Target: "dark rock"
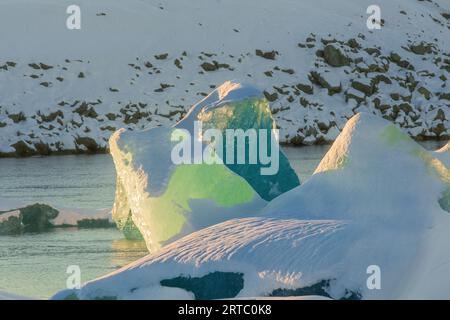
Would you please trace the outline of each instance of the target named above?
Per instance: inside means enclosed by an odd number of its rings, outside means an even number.
[[[356,39],[352,38],[347,41],[347,45],[351,48],[354,49],[359,49],[360,47],[360,46]]]
[[[115,118],[119,117],[115,114],[113,113],[109,113],[105,115],[108,120],[113,121],[117,119]]]
[[[334,67],[338,67],[347,66],[350,64],[350,59],[346,56],[337,48],[332,45],[328,45],[324,48],[323,55],[323,56],[326,62],[330,65]]]
[[[263,91],[263,93],[266,99],[270,102],[276,101],[278,98],[278,94],[279,93],[275,92],[271,94],[269,92],[265,91]]]
[[[282,69],[281,71],[285,73],[287,73],[291,75],[295,73],[296,72],[292,69]]]
[[[38,203],[20,209],[20,215],[21,221],[24,227],[24,232],[41,232],[49,230],[54,226],[50,221],[54,219],[59,215],[59,211],[47,205]]]
[[[424,87],[420,87],[417,91],[428,100],[429,100],[431,96],[431,92]]]
[[[47,65],[43,63],[39,63],[40,68],[43,70],[48,70],[53,68],[53,66]]]
[[[30,63],[29,66],[34,69],[37,70],[41,69],[40,68],[40,66],[38,64],[34,63]]]
[[[0,222],[0,235],[14,235],[21,234],[23,231],[23,225],[22,225],[20,217],[15,216],[11,216],[6,220]]]
[[[82,145],[86,147],[90,153],[95,153],[104,149],[100,147],[95,140],[89,137],[77,137],[75,141],[77,145]]]
[[[181,66],[181,61],[179,59],[175,59],[174,62],[175,66],[180,69],[183,69],[182,64]]]
[[[278,52],[273,50],[274,51],[267,51],[265,52],[259,49],[256,49],[255,52],[256,56],[258,56],[267,59],[271,60],[275,60],[277,55],[278,55]]]
[[[126,124],[137,124],[141,119],[145,118],[149,115],[147,112],[143,112],[137,111],[130,115],[131,114],[126,114],[123,122]],[[161,91],[165,89],[161,88]]]
[[[413,111],[413,110],[412,106],[408,103],[400,103],[402,104],[398,105],[399,109],[401,110],[406,114],[408,114]]]
[[[337,86],[333,86],[328,83],[322,75],[315,71],[311,71],[308,77],[311,82],[324,88],[328,89],[328,93],[330,96],[337,93],[341,92],[342,88],[341,85]]]
[[[313,94],[313,86],[305,84],[300,83],[295,86],[295,87],[300,90],[304,92],[305,93],[309,94]]]
[[[436,135],[436,136],[440,138],[447,130],[443,123],[438,123],[435,127],[430,130]]]
[[[404,60],[396,53],[392,52],[389,57],[389,60],[394,63],[398,65],[399,67],[410,70],[414,70],[414,68],[408,61]]]
[[[40,155],[49,155],[51,154],[51,150],[48,144],[45,143],[41,141],[34,144],[34,148],[35,148],[37,153]]]
[[[219,68],[215,65],[215,64],[207,62],[205,62],[201,64],[202,69],[208,72],[215,71]]]
[[[156,58],[154,59],[160,60],[164,60],[168,57],[168,53],[164,53],[162,54],[157,55],[153,56]]]
[[[20,112],[16,114],[9,114],[8,116],[14,123],[18,123],[22,121],[26,121],[26,117],[24,113],[22,112]]]
[[[295,136],[290,139],[290,143],[296,146],[300,146],[303,145],[303,139],[305,138],[301,137],[303,136],[297,135]]]
[[[381,53],[381,51],[379,49],[375,48],[366,48],[364,49],[368,54],[373,55],[379,56]]]
[[[42,121],[46,122],[50,122],[54,121],[57,117],[64,118],[64,114],[61,110],[57,110],[59,111],[56,111],[47,115],[41,114],[38,110],[38,115],[39,115]]]
[[[359,91],[363,93],[367,96],[371,96],[374,92],[375,91],[373,87],[370,85],[365,84],[361,82],[354,80],[353,80],[351,84],[351,85],[354,89]]]
[[[443,121],[447,120],[444,112],[442,109],[438,109],[437,113],[434,119],[434,120],[438,120]]]
[[[450,93],[448,92],[446,93],[440,93],[439,95],[439,99],[444,100],[450,100]]]
[[[11,145],[15,150],[16,155],[20,157],[24,157],[31,156],[36,154],[36,151],[29,146],[28,144],[21,140]]]
[[[400,99],[400,95],[397,93],[391,93],[390,95],[391,99],[395,100],[393,101],[398,101]]]
[[[387,84],[392,84],[392,80],[387,76],[381,74],[377,74],[371,81],[371,85],[375,87],[381,82],[383,82]]]
[[[81,116],[93,118],[97,118],[98,116],[97,112],[95,111],[94,107],[90,106],[85,102],[82,102],[80,106],[72,112],[77,113]]]
[[[345,101],[347,102],[352,99],[356,101],[358,105],[364,101],[366,100],[364,98],[351,93],[347,91],[347,92],[344,93]]]
[[[433,46],[432,44],[428,44],[424,42],[419,43],[421,44],[414,44],[409,46],[410,50],[414,53],[418,55],[422,55],[432,53],[433,51]]]

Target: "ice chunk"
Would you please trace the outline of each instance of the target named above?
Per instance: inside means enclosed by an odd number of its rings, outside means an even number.
[[[186,117],[173,127],[160,127],[138,132],[132,132],[122,129],[113,134],[110,139],[110,146],[117,173],[116,197],[112,216],[120,228],[136,234],[138,229],[144,238],[150,250],[156,250],[161,246],[195,230],[235,217],[243,217],[257,214],[266,203],[278,195],[299,185],[299,180],[284,154],[267,141],[273,141],[272,129],[275,125],[267,102],[259,90],[252,87],[230,82],[226,82],[203,100],[191,108]],[[278,171],[271,175],[262,175],[263,170],[271,165],[258,160],[255,164],[239,164],[226,162],[229,151],[238,155],[237,143],[229,150],[224,142],[223,147],[211,148],[209,144],[202,140],[208,129],[216,129],[223,135],[227,129],[262,129],[268,131],[264,141],[257,136],[256,147],[252,152],[247,139],[244,155],[247,159],[254,150],[258,155],[266,145],[268,154],[276,158]],[[180,138],[188,140],[189,136],[194,139],[189,147],[179,154],[187,161],[180,163],[173,162],[173,152],[180,143]],[[199,161],[199,154],[210,158],[223,160],[212,164]],[[204,150],[212,150],[212,155]]]

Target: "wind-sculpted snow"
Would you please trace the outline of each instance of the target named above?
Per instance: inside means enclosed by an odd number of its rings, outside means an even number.
[[[139,132],[130,132],[122,129],[113,134],[110,140],[110,146],[117,173],[116,198],[113,211],[113,216],[119,227],[128,235],[137,233],[136,227],[145,239],[150,250],[156,250],[162,245],[193,231],[232,218],[256,215],[269,200],[299,185],[299,180],[284,154],[279,150],[277,137],[272,134],[274,124],[268,104],[259,90],[252,87],[230,82],[226,82],[190,110],[186,117],[173,127],[160,127]],[[225,137],[225,130],[264,130],[268,132],[267,151],[263,148],[261,139],[254,141],[247,140],[245,155],[247,159],[251,151],[250,144],[255,142],[257,155],[261,151],[268,152],[276,163],[276,174],[263,175],[262,171],[273,164],[263,164],[261,160],[254,164],[227,163],[224,143],[221,161],[213,164],[201,162],[194,146],[208,129],[216,129]],[[181,133],[191,144],[182,153],[190,152],[185,162],[174,164],[173,151],[181,141],[172,137]],[[206,141],[200,141],[200,158],[205,153],[210,144]],[[194,127],[199,123],[204,127],[197,133]],[[231,151],[239,153],[237,142]],[[275,147],[270,143],[275,141]]]
[[[212,292],[214,298],[230,298],[230,292],[236,292],[242,276],[243,283],[236,297],[263,297],[301,293],[305,295],[320,295],[337,299],[354,298],[370,299],[427,298],[448,298],[450,294],[449,241],[450,216],[447,208],[450,183],[448,166],[435,156],[439,153],[426,151],[405,134],[387,121],[368,114],[358,114],[349,120],[343,131],[319,165],[314,175],[303,184],[275,198],[264,208],[259,217],[232,219],[195,232],[172,243],[130,265],[100,279],[88,283],[79,290],[64,291],[56,295],[56,299],[73,298],[81,299],[106,298],[128,299],[199,298],[198,286],[192,290],[192,283],[200,283],[205,295]],[[225,295],[215,289],[213,279],[235,279]],[[380,271],[379,285],[371,288],[368,271],[375,269]]]
[[[233,219],[191,234],[162,248],[159,252],[148,256],[102,279],[87,284],[79,291],[62,292],[54,298],[63,298],[74,294],[80,299],[92,299],[102,297],[114,297],[119,299],[162,298],[193,298],[192,294],[180,289],[161,286],[160,281],[181,275],[199,277],[218,271],[240,273],[244,273],[244,286],[238,296],[256,296],[267,295],[276,288],[293,288],[314,283],[318,275],[327,279],[335,276],[333,270],[335,266],[327,264],[318,252],[338,260],[344,254],[336,245],[336,241],[345,235],[346,223],[335,221],[312,221],[284,220],[261,218],[244,218],[242,219]],[[326,269],[317,269],[320,264]]]

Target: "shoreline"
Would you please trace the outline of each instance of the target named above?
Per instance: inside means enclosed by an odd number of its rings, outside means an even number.
[[[19,159],[24,158],[41,157],[56,156],[79,155],[93,155],[110,154],[110,148],[100,148],[96,150],[83,150],[79,149],[71,150],[66,150],[54,151],[46,150],[46,152],[39,152],[38,150],[34,150],[26,153],[12,152],[8,153],[4,153],[0,152],[0,159],[4,159],[15,158]],[[320,139],[310,144],[306,144],[302,142],[298,143],[288,142],[280,142],[280,146],[283,147],[300,148],[304,147],[317,146],[332,145],[334,141],[326,141]],[[429,142],[442,143],[442,146],[446,144],[446,142],[450,141],[449,137],[410,137],[415,141],[419,143],[424,142]]]

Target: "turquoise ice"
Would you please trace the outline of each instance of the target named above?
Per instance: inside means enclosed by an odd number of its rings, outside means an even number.
[[[112,215],[120,229],[128,236],[135,237],[141,234],[150,250],[154,251],[186,234],[231,218],[256,216],[269,200],[299,185],[299,180],[284,154],[279,150],[277,138],[272,131],[275,126],[268,103],[260,91],[253,87],[231,82],[226,82],[197,104],[193,106],[184,119],[172,127],[160,127],[133,133],[122,129],[113,134],[110,140],[110,146],[117,173],[116,197]],[[198,142],[198,133],[194,131],[194,126],[199,123],[203,126],[200,136],[209,129],[217,129],[222,132],[227,129],[255,129],[267,132],[265,140],[257,139],[256,144],[256,151],[267,151],[277,162],[277,171],[272,175],[261,174],[268,165],[259,161],[255,164],[227,164],[219,163],[211,164],[198,162],[194,151],[187,162],[179,164],[174,163],[172,152],[181,141],[173,139],[174,134],[182,132]],[[209,145],[200,138],[200,148],[203,152]],[[250,144],[247,140],[246,149],[246,157],[250,157]],[[228,154],[224,144],[222,157],[224,160]]]

